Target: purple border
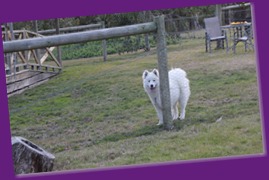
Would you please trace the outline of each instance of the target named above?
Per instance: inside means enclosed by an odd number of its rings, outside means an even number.
[[[225,159],[213,159],[206,161],[188,161],[177,164],[175,163],[170,164],[166,163],[158,165],[140,166],[136,166],[124,168],[114,168],[103,170],[73,171],[49,174],[20,177],[23,179],[32,179],[36,180],[51,179],[53,180],[64,179],[142,179],[150,178],[151,179],[204,179],[213,180],[242,179],[247,180],[260,179],[266,179],[268,170],[269,160],[267,155],[261,155],[257,156],[241,157]],[[90,15],[124,12],[128,12],[155,9],[162,9],[215,4],[238,2],[233,0],[206,0],[202,1],[194,0],[190,1],[182,0],[171,1],[167,0],[97,0],[90,0],[62,1],[47,0],[42,3],[35,0],[9,1],[1,2],[0,15],[0,23],[16,21],[25,21],[35,19],[46,19],[60,17],[70,17],[79,15],[83,16]],[[268,21],[266,14],[268,7],[262,1],[252,0],[254,12],[254,17],[256,25],[255,38],[257,43],[258,75],[260,88],[261,106],[261,110],[265,109],[269,107],[269,97],[266,92],[269,92],[268,85],[269,81],[265,79],[269,74],[268,58],[269,50],[267,43],[269,39],[269,30],[267,25]],[[9,117],[5,81],[4,64],[0,63],[0,106],[1,110],[0,131],[0,145],[1,149],[0,166],[0,175],[1,179],[10,180],[19,179],[13,175],[12,155],[10,138]],[[261,111],[263,119],[264,139],[268,139],[268,133],[269,125],[267,121],[269,116],[269,111]],[[269,142],[265,141],[265,152],[268,148]],[[3,54],[3,46],[0,42],[0,53]],[[0,55],[0,61],[2,62],[4,58]]]

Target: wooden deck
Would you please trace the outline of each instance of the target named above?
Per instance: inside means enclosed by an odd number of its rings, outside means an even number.
[[[19,94],[30,88],[35,87],[47,81],[51,78],[57,75],[59,73],[53,72],[38,71],[34,70],[27,69],[22,71],[21,71],[15,75],[7,76],[6,77],[7,92],[8,96],[9,97],[16,94]]]

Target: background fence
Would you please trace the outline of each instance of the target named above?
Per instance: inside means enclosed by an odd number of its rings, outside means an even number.
[[[204,38],[204,18],[215,16],[216,12],[216,6],[209,6],[207,7],[200,7],[164,10],[148,11],[133,13],[118,14],[89,17],[85,17],[63,18],[59,19],[60,29],[64,29],[82,25],[86,27],[90,24],[96,24],[102,21],[105,21],[105,28],[148,22],[153,21],[153,16],[160,14],[165,14],[165,26],[167,34],[167,45],[180,43],[181,40],[187,38]],[[118,38],[107,40],[106,44],[107,50],[106,54],[119,54],[135,52],[141,50],[149,51],[151,47],[156,47],[156,39],[153,34],[147,34],[145,35],[138,35]],[[62,59],[64,60],[71,59],[86,58],[103,55],[103,46],[98,42],[87,42],[78,44],[62,46]],[[238,4],[221,5],[220,16],[222,25],[226,25],[234,21],[251,21],[251,12],[249,3],[236,3]],[[22,22],[14,23],[14,29],[19,29],[23,28],[34,31],[38,28],[40,33],[53,33],[55,28],[55,19],[50,20],[36,21]],[[73,33],[76,29],[72,29]],[[60,32],[64,34],[68,32]]]

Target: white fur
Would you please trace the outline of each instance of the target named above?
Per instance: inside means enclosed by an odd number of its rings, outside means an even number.
[[[170,89],[171,107],[171,112],[173,120],[179,119],[182,120],[185,118],[185,110],[190,94],[189,80],[187,79],[187,75],[185,71],[179,68],[177,68],[169,71],[169,85]],[[147,70],[144,71],[142,76],[144,89],[147,93],[157,113],[158,119],[159,117],[159,123],[156,125],[160,125],[163,124],[162,106],[160,97],[159,78],[159,73],[157,69],[152,70],[151,72]],[[181,111],[180,110],[180,115],[179,117],[178,107],[178,103],[180,103]]]

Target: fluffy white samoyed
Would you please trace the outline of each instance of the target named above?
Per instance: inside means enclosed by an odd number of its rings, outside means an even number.
[[[187,75],[185,71],[179,68],[176,68],[169,71],[169,85],[170,89],[171,107],[171,111],[173,120],[179,119],[182,120],[185,118],[185,109],[187,105],[188,100],[191,93],[190,90],[189,81],[187,77]],[[157,113],[158,119],[159,117],[159,123],[156,125],[160,125],[163,124],[162,106],[160,96],[159,77],[159,73],[157,69],[152,70],[151,72],[147,70],[144,71],[142,76],[144,89],[147,93]],[[178,106],[178,101],[180,104],[181,112],[179,117]]]

